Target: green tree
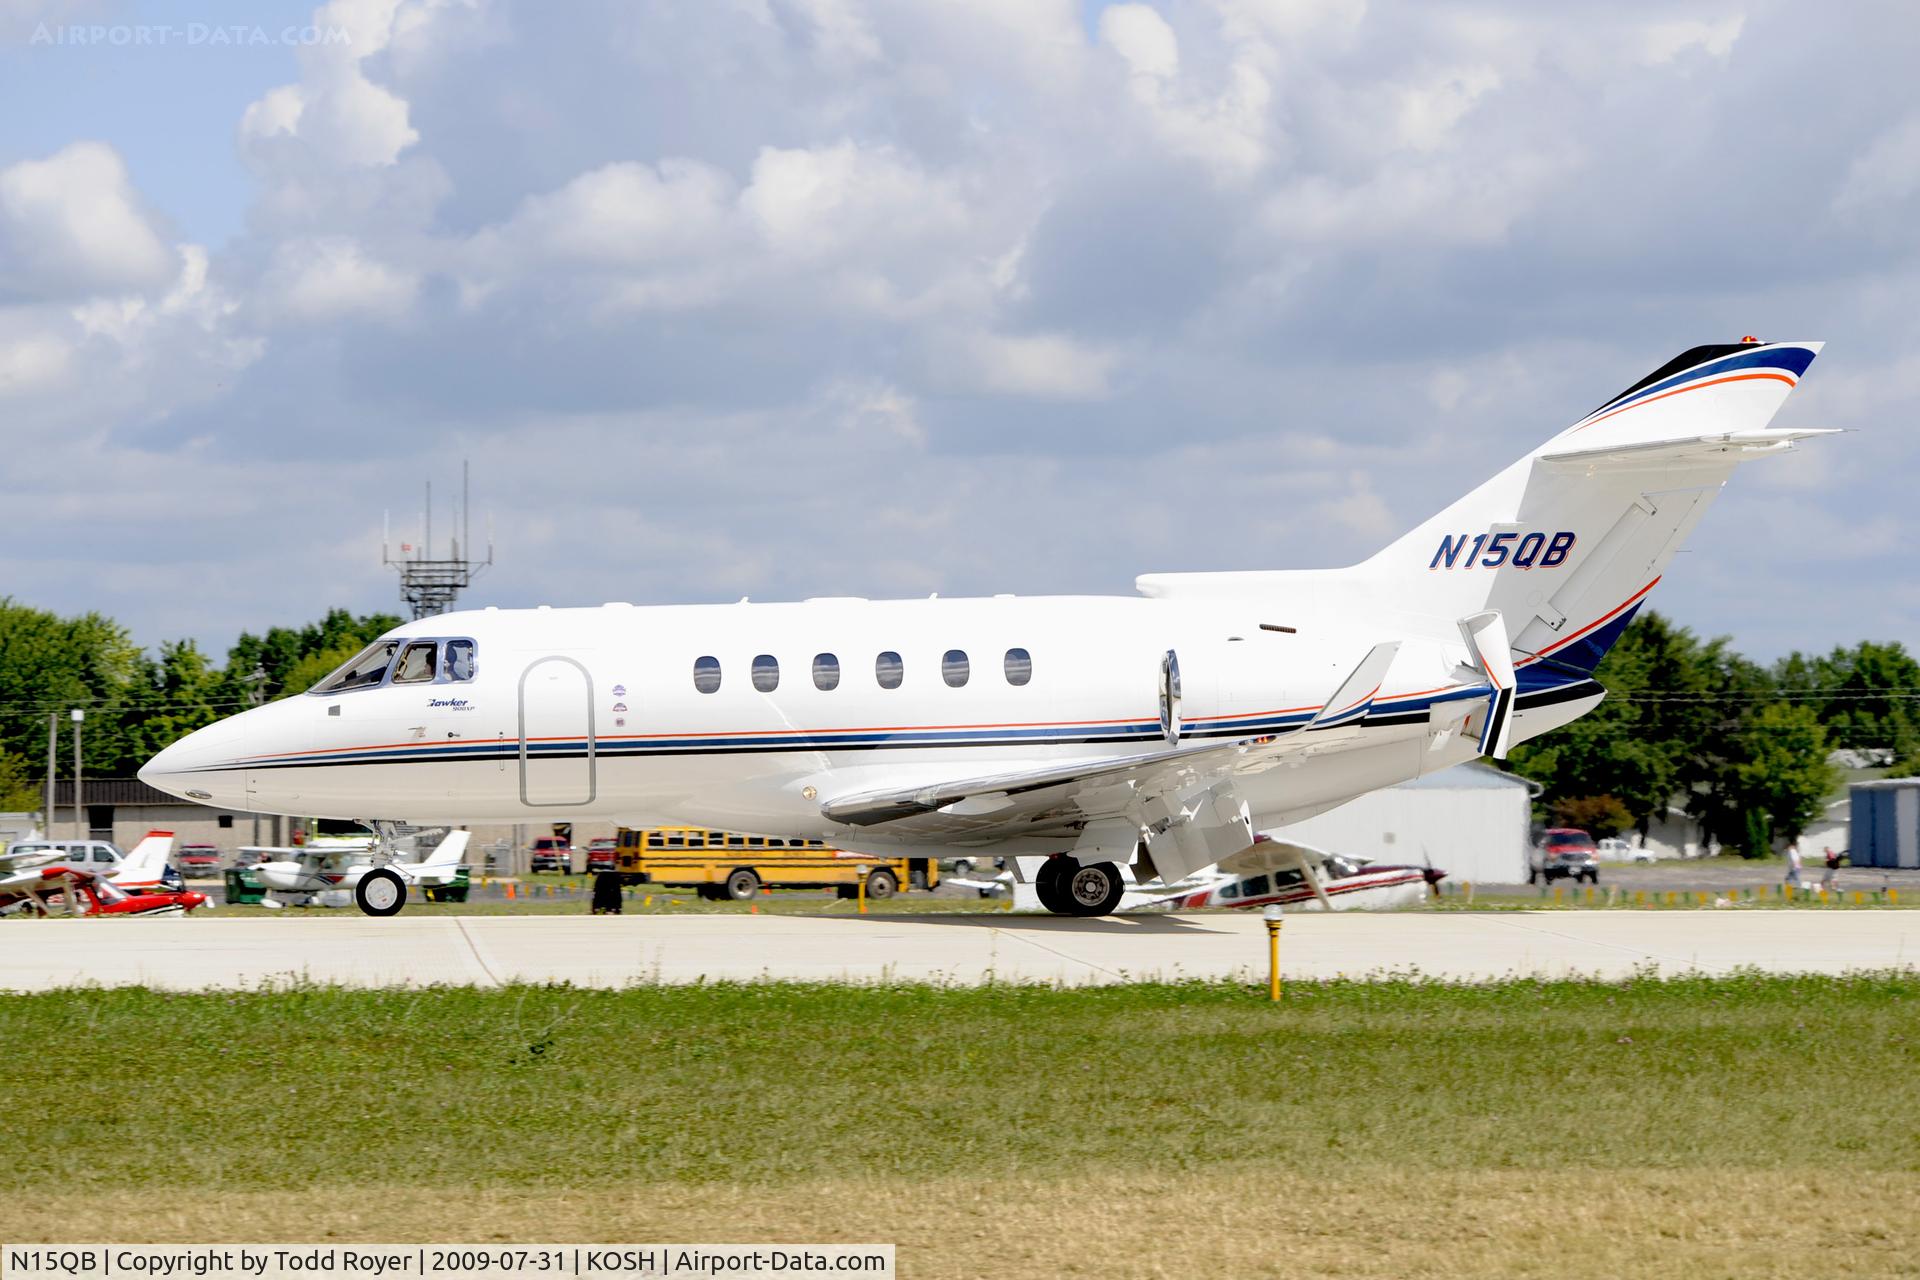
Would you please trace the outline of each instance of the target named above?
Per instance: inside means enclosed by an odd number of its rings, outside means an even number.
[[[138,752],[134,723],[119,711],[134,683],[141,664],[141,652],[121,625],[94,612],[68,619],[0,597],[0,689],[8,692],[0,717],[0,751],[35,760],[44,758],[49,712],[56,715],[64,753],[68,730],[67,710],[76,708],[90,711],[83,737],[83,756],[87,769],[107,774],[121,770]]]
[[[1542,808],[1551,813],[1556,803],[1597,796],[1611,796],[1628,814],[1627,824],[1645,833],[1684,787],[1690,764],[1689,750],[1715,714],[1710,703],[1716,666],[1725,641],[1700,642],[1689,630],[1675,626],[1656,613],[1648,613],[1633,624],[1601,662],[1594,676],[1609,692],[1606,701],[1583,718],[1514,750],[1511,763],[1515,771],[1543,785]]]
[[[0,811],[13,812],[36,812],[44,808],[45,798],[41,785],[43,780],[35,775],[25,759],[20,757],[0,752]]]
[[[1774,674],[1779,688],[1817,708],[1831,745],[1839,748],[1891,750],[1897,759],[1920,754],[1920,665],[1901,644],[1864,641],[1850,648],[1837,648],[1822,658],[1794,653],[1776,663]]]
[[[355,615],[346,609],[331,609],[321,621],[300,628],[272,627],[262,636],[243,633],[229,651],[226,669],[229,684],[244,681],[257,669],[265,675],[257,690],[262,698],[271,699],[299,692],[385,632],[400,624],[401,618],[386,614]]]
[[[1772,842],[1796,838],[1821,814],[1827,798],[1839,783],[1838,772],[1827,762],[1828,742],[1817,711],[1810,706],[1775,702],[1757,710],[1742,733],[1743,759],[1733,767],[1730,791],[1742,814],[1741,850],[1749,857],[1766,855]],[[1762,828],[1754,823],[1755,815],[1764,820],[1765,841],[1755,840]]]
[[[1617,798],[1609,795],[1568,798],[1556,801],[1551,807],[1555,825],[1582,829],[1597,839],[1614,836],[1633,825],[1633,816]]]

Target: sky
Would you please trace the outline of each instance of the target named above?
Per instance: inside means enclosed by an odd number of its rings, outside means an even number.
[[[1653,606],[1760,659],[1867,638],[1919,642],[1920,591],[1903,558],[1920,540],[1908,439],[1919,394],[1920,18],[1907,5],[1383,3],[1360,0],[1195,0],[1154,5],[1063,0],[711,0],[707,3],[336,0],[328,4],[0,0],[0,593],[39,607],[114,615],[145,645],[190,636],[218,655],[241,630],[399,606],[395,576],[380,564],[383,513],[411,537],[428,480],[443,499],[471,459],[474,529],[492,526],[497,558],[464,599],[470,606],[1129,590],[1139,572],[1336,566],[1361,559],[1686,347],[1747,336],[1829,343],[1778,424],[1850,429],[1739,473],[1654,597]]]

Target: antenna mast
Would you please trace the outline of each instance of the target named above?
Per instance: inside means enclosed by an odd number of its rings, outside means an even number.
[[[402,598],[415,620],[451,611],[459,595],[481,571],[493,564],[493,546],[490,525],[485,560],[470,559],[470,463],[463,460],[461,497],[453,526],[457,534],[451,537],[450,556],[436,559],[432,546],[432,481],[426,482],[426,503],[422,518],[423,540],[419,545],[402,542],[396,556],[390,546],[390,521],[383,520],[382,564],[398,570]]]

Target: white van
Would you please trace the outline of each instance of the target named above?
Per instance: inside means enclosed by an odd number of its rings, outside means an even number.
[[[61,856],[45,866],[62,866],[103,876],[117,869],[126,855],[112,842],[91,840],[41,840],[20,841],[9,847],[8,852],[16,854],[53,851]]]

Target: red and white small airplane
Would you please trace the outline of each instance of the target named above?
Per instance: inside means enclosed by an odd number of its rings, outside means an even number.
[[[1263,908],[1268,905],[1329,911],[1376,910],[1415,905],[1436,889],[1447,872],[1428,866],[1386,865],[1340,855],[1308,845],[1261,837],[1251,848],[1222,862],[1212,883],[1190,887],[1141,903],[1140,907],[1185,910],[1208,908]]]
[[[23,880],[15,874],[0,882],[0,912],[24,911],[44,916],[54,911],[53,895],[62,895],[69,915],[179,915],[212,903],[208,895],[195,891],[155,890],[137,893],[127,891],[108,878],[64,866],[44,866],[31,870],[32,880]]]

